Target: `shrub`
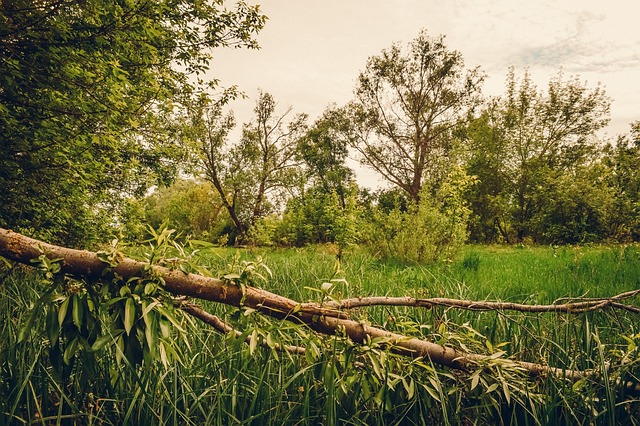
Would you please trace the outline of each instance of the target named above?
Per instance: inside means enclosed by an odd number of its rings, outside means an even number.
[[[431,262],[451,258],[467,239],[467,223],[469,212],[462,195],[468,186],[474,181],[460,169],[455,169],[435,191],[425,185],[420,193],[420,202],[410,203],[404,212],[396,208],[386,214],[380,207],[373,212],[370,232],[369,245],[374,251],[388,258],[396,258],[404,261]]]

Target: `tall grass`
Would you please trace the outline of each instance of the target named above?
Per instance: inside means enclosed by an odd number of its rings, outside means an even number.
[[[220,335],[205,326],[193,323],[187,340],[180,340],[181,361],[168,364],[116,368],[114,348],[102,351],[95,364],[96,378],[82,388],[79,379],[87,365],[76,364],[68,382],[61,383],[52,373],[43,321],[37,323],[29,338],[18,343],[17,335],[38,295],[40,278],[32,271],[18,267],[0,272],[0,424],[263,424],[313,425],[318,424],[640,424],[640,397],[627,389],[626,382],[639,382],[640,371],[638,315],[610,310],[579,315],[473,312],[439,308],[428,309],[371,307],[352,313],[358,319],[437,342],[489,354],[502,350],[514,358],[571,369],[593,369],[601,373],[595,378],[574,383],[556,379],[530,380],[505,365],[487,363],[468,373],[451,372],[431,364],[428,360],[408,360],[387,352],[374,342],[358,346],[339,336],[318,336],[301,326],[275,321],[232,308],[205,302],[203,307],[248,333],[268,334],[278,342],[305,346],[306,355],[290,355],[259,346],[254,352],[239,338]],[[321,283],[338,278],[330,296],[336,298],[376,295],[508,300],[513,302],[550,303],[561,298],[609,296],[640,287],[640,250],[637,246],[562,248],[545,247],[519,248],[469,246],[452,262],[425,266],[394,261],[378,261],[368,253],[352,250],[339,265],[330,247],[277,250],[247,250],[240,253],[241,260],[262,256],[273,276],[256,284],[272,292],[303,301],[322,299]],[[218,250],[199,259],[214,275],[236,261],[235,250]]]

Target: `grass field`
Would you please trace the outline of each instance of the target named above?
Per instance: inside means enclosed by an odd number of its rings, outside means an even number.
[[[300,326],[267,319],[254,313],[208,303],[205,309],[259,340],[305,346],[306,355],[292,355],[264,347],[251,348],[240,339],[219,334],[203,325],[183,319],[189,332],[184,340],[176,335],[180,351],[172,363],[134,367],[116,364],[114,348],[105,348],[90,366],[86,360],[74,363],[69,379],[61,383],[51,372],[44,322],[37,324],[27,340],[17,343],[18,333],[41,290],[36,274],[23,268],[0,271],[0,311],[4,319],[0,329],[0,396],[1,424],[13,424],[70,422],[80,424],[547,424],[640,424],[640,396],[626,387],[627,382],[638,383],[640,376],[640,322],[636,313],[609,310],[576,315],[505,312],[476,312],[442,308],[359,308],[352,316],[382,327],[473,352],[502,355],[470,372],[455,372],[435,366],[427,360],[410,360],[392,354],[374,342],[359,347],[340,337],[321,337]],[[215,275],[230,269],[229,265],[261,257],[271,272],[271,277],[255,283],[264,289],[301,301],[322,300],[322,284],[334,279],[330,295],[335,298],[376,295],[455,298],[548,304],[564,298],[605,297],[640,288],[640,246],[538,247],[467,246],[453,262],[430,265],[412,265],[380,260],[361,250],[348,251],[339,265],[329,245],[301,249],[249,250],[214,249],[197,260]],[[530,380],[509,366],[508,357],[570,369],[596,369],[600,375],[574,383],[552,378]],[[87,369],[95,370],[95,379],[82,380]]]

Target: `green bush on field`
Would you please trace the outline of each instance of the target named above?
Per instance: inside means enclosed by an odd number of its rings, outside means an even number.
[[[375,252],[386,258],[396,258],[404,261],[427,262],[449,259],[462,247],[467,237],[467,221],[470,212],[463,197],[464,192],[474,181],[460,169],[455,169],[435,191],[426,185],[422,189],[419,203],[409,203],[405,212],[396,207],[387,214],[381,209],[374,210],[369,236],[368,245]]]

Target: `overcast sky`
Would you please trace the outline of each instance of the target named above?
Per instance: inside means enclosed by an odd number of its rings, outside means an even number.
[[[259,4],[269,20],[257,37],[261,50],[226,49],[215,51],[211,72],[224,86],[237,85],[250,99],[231,103],[239,124],[250,120],[258,89],[272,93],[281,112],[291,106],[294,112],[307,112],[313,122],[331,102],[342,106],[352,98],[356,78],[369,57],[397,42],[405,46],[424,29],[432,36],[444,34],[447,48],[461,52],[467,68],[478,66],[488,75],[483,91],[487,96],[504,94],[507,70],[512,65],[520,77],[526,67],[539,88],[544,89],[549,79],[562,69],[566,77],[577,75],[591,87],[602,84],[612,99],[611,120],[605,136],[611,137],[628,132],[630,123],[640,119],[640,0],[466,0],[265,0],[261,2],[246,1]]]

